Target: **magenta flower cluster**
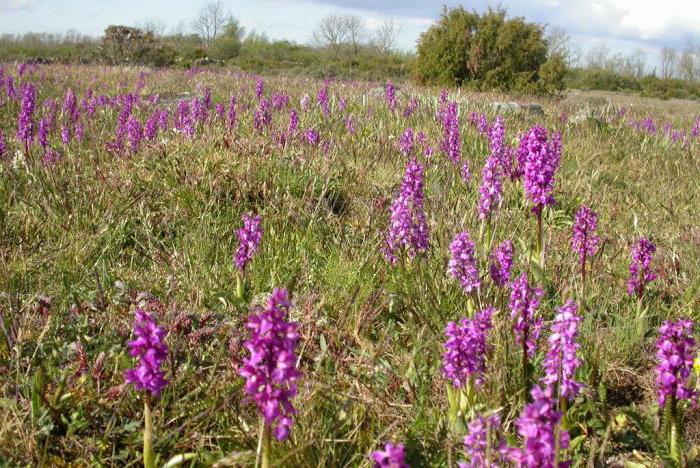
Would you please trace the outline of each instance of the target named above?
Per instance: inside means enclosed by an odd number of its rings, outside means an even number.
[[[519,467],[536,468],[554,468],[557,448],[561,451],[566,450],[569,445],[569,433],[561,427],[557,432],[557,427],[561,419],[561,413],[556,410],[556,401],[547,389],[543,390],[538,387],[534,387],[531,392],[532,398],[532,403],[527,404],[516,421],[515,425],[518,433],[523,440],[523,448],[509,448],[510,459]],[[561,461],[559,467],[568,466],[567,462]]]
[[[503,287],[509,283],[513,261],[514,243],[510,240],[506,240],[496,247],[490,258],[489,273],[492,280],[496,286]]]
[[[508,175],[512,177],[513,175],[513,148],[506,144],[506,138],[504,118],[500,115],[498,115],[495,120],[494,124],[488,131],[489,141],[490,156],[496,159],[499,163],[501,167],[503,176]]]
[[[629,295],[636,295],[640,300],[643,295],[646,285],[658,277],[651,268],[651,264],[656,248],[655,244],[645,237],[641,237],[631,248],[631,254],[632,260],[629,267],[630,276],[627,285],[627,290]]]
[[[34,115],[37,92],[35,87],[30,82],[22,86],[22,96],[20,113],[18,117],[17,132],[17,138],[27,147],[30,145],[33,139],[35,130]]]
[[[464,292],[468,294],[480,288],[481,284],[474,251],[475,244],[471,239],[468,232],[464,231],[456,235],[453,239],[449,247],[450,255],[447,272],[449,276],[458,280]]]
[[[509,306],[511,310],[511,317],[514,321],[514,330],[517,343],[525,346],[527,353],[530,358],[534,357],[536,350],[536,346],[542,325],[542,319],[535,316],[538,307],[544,292],[541,288],[537,287],[534,288],[529,285],[528,278],[526,273],[522,273],[521,276],[514,280],[511,285],[511,292]]]
[[[423,187],[423,166],[413,159],[407,163],[405,174],[398,195],[391,204],[389,227],[383,251],[385,259],[393,265],[397,264],[397,256],[400,251],[404,251],[410,259],[427,251],[429,233],[423,205],[424,198]]]
[[[266,425],[274,429],[274,434],[278,440],[285,440],[289,435],[296,411],[291,402],[297,391],[296,382],[300,375],[296,365],[296,348],[299,337],[296,323],[287,321],[290,305],[287,290],[274,288],[266,308],[257,314],[250,314],[246,327],[250,330],[250,337],[244,344],[250,355],[244,359],[238,374],[245,378],[245,391],[256,404],[264,419]]]
[[[592,209],[587,206],[583,205],[576,213],[572,230],[572,234],[571,245],[573,252],[578,254],[580,264],[584,264],[587,258],[592,257],[597,251],[601,239],[595,233],[597,226],[598,215]]]
[[[454,388],[462,388],[471,378],[477,387],[483,384],[484,373],[486,369],[486,358],[488,346],[487,341],[489,331],[492,325],[492,317],[495,312],[494,307],[487,307],[475,315],[472,319],[464,318],[457,322],[449,322],[445,329],[446,340],[444,344],[444,349],[442,370],[446,378],[450,379]]]
[[[561,135],[557,133],[553,134],[550,139],[548,132],[544,127],[535,126],[521,137],[518,158],[519,169],[522,173],[525,192],[526,196],[533,206],[533,211],[537,213],[541,212],[543,208],[554,204],[555,200],[552,194],[554,186],[554,177],[559,165],[561,153]]]
[[[412,155],[414,151],[414,130],[411,128],[406,128],[400,138],[398,144],[400,152],[406,156]]]
[[[230,130],[234,130],[236,126],[237,121],[236,100],[235,96],[231,95],[229,99],[229,106],[227,116],[227,128]]]
[[[262,78],[257,78],[256,80],[255,93],[257,99],[259,100],[262,98],[264,91],[264,82]]]
[[[149,313],[137,308],[135,312],[134,333],[136,339],[128,343],[129,352],[132,357],[139,358],[136,368],[126,370],[124,376],[127,383],[133,384],[137,391],[146,390],[154,396],[158,396],[167,383],[162,368],[168,354],[168,349],[164,340],[167,333],[156,324],[155,320]]]
[[[319,90],[317,94],[317,99],[318,103],[322,110],[325,116],[328,116],[330,112],[330,104],[328,92],[328,86],[324,84]],[[302,102],[302,107],[304,106]]]
[[[507,449],[503,440],[498,440],[498,446],[492,448],[492,440],[499,430],[501,422],[498,413],[487,417],[479,416],[472,420],[468,425],[468,432],[464,439],[464,448],[469,460],[468,462],[459,463],[459,468],[496,468],[507,465]]]
[[[405,450],[403,444],[393,444],[388,441],[385,445],[383,450],[378,450],[371,453],[370,457],[373,462],[373,468],[410,468],[405,459]]]
[[[446,153],[454,165],[460,165],[461,161],[461,138],[459,126],[458,109],[456,102],[450,102],[446,107],[442,115],[443,135],[441,146],[442,151]]]
[[[404,109],[403,113],[403,117],[405,118],[409,118],[418,108],[418,100],[415,98],[411,98]]]
[[[8,151],[7,149],[7,145],[4,134],[0,128],[0,160],[4,159],[7,155]]]
[[[318,145],[320,141],[320,137],[319,132],[312,128],[308,128],[305,132],[305,136],[306,140],[307,143],[312,146],[316,146]]]
[[[247,265],[252,260],[254,253],[257,251],[263,232],[261,225],[261,217],[258,215],[243,214],[243,227],[238,230],[237,235],[239,241],[239,245],[235,255],[235,264],[241,273],[243,273]]]
[[[396,108],[397,101],[396,96],[395,88],[392,82],[390,80],[386,82],[385,91],[385,99],[387,103],[388,108],[393,112]]]
[[[551,328],[551,333],[548,339],[549,349],[543,363],[545,375],[542,381],[546,387],[550,389],[552,394],[571,400],[577,396],[582,385],[575,380],[575,374],[581,363],[577,356],[579,346],[577,342],[578,327],[582,319],[577,313],[578,305],[572,300],[568,300],[558,311]],[[555,386],[559,390],[555,392]]]
[[[658,331],[659,337],[656,343],[657,353],[656,351],[657,365],[655,371],[659,405],[663,407],[670,398],[677,401],[690,400],[695,404],[697,400],[698,392],[690,385],[690,376],[693,365],[693,361],[697,350],[696,342],[693,336],[694,321],[686,319],[680,319],[674,322],[670,320],[665,321]]]
[[[493,212],[498,206],[501,201],[502,197],[501,164],[499,160],[496,156],[492,155],[487,158],[484,166],[482,170],[482,180],[479,189],[480,196],[478,207],[478,215],[480,220],[484,221],[489,220]]]
[[[253,124],[255,129],[259,131],[272,124],[272,116],[270,108],[270,104],[268,100],[264,98],[260,100],[258,108],[254,113],[254,119]]]

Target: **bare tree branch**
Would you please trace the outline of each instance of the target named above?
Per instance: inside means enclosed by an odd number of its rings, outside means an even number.
[[[204,5],[200,11],[198,16],[194,19],[191,26],[194,32],[201,37],[207,49],[228,22],[231,15],[225,9],[224,4],[220,1],[213,1]]]
[[[568,58],[570,46],[570,37],[566,31],[562,27],[556,26],[548,26],[546,30],[546,39],[548,46],[548,56],[550,57],[558,55],[565,59]]]
[[[347,25],[342,15],[330,14],[321,19],[317,27],[312,34],[312,39],[314,44],[319,47],[325,48],[332,52],[334,58],[338,56],[341,46],[347,42],[349,33],[347,29]]]
[[[673,77],[675,73],[677,62],[677,54],[674,48],[667,47],[663,47],[661,50],[661,78],[666,79]]]
[[[395,23],[393,19],[390,19],[385,21],[375,33],[373,43],[377,49],[381,54],[387,54],[391,52],[395,49],[398,37],[401,30],[399,26]]]
[[[356,16],[348,15],[331,14],[321,19],[312,35],[312,43],[318,47],[327,49],[332,54],[333,58],[337,58],[341,50],[345,46],[349,46],[353,54],[357,54],[363,45],[366,37],[366,31],[362,19]]]
[[[151,18],[147,18],[142,21],[135,26],[145,32],[149,32],[153,34],[153,36],[158,38],[163,36],[168,26],[162,21],[158,19]]]

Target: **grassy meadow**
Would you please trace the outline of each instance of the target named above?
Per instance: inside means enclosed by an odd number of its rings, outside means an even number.
[[[5,65],[4,77],[13,76],[17,99],[0,92],[0,125],[7,147],[0,166],[0,461],[9,466],[141,466],[143,394],[124,382],[124,371],[135,363],[128,352],[135,307],[148,311],[167,332],[166,386],[153,406],[154,446],[158,465],[255,466],[260,426],[257,408],[247,400],[238,370],[246,355],[247,317],[278,286],[290,290],[290,319],[298,323],[298,392],[292,402],[297,410],[289,439],[271,444],[272,466],[372,466],[368,454],[388,441],[404,443],[409,466],[453,466],[466,459],[463,446],[465,427],[451,420],[446,379],[441,370],[445,325],[488,305],[495,306],[483,384],[472,396],[465,418],[498,410],[506,443],[521,446],[515,423],[527,400],[520,371],[520,349],[513,339],[508,288],[497,288],[488,277],[489,253],[507,238],[514,242],[513,277],[524,272],[545,291],[537,313],[544,323],[532,367],[534,381],[540,379],[550,326],[558,308],[569,298],[580,304],[578,379],[585,388],[564,410],[571,442],[565,456],[576,466],[658,466],[668,459],[658,441],[660,415],[654,375],[657,329],[666,319],[700,319],[700,137],[691,133],[700,113],[699,102],[654,100],[617,94],[578,92],[539,101],[544,113],[503,111],[507,143],[517,148],[519,135],[536,124],[561,132],[563,147],[553,193],[557,203],[543,211],[544,269],[536,262],[536,224],[519,180],[503,179],[503,199],[487,227],[477,217],[481,171],[489,152],[489,138],[470,121],[470,112],[495,121],[494,101],[533,100],[448,89],[448,100],[458,103],[462,155],[473,175],[468,184],[441,150],[440,90],[397,83],[395,111],[388,109],[383,82],[322,81],[290,76],[261,77],[223,69],[170,70],[93,66],[29,66],[20,73],[16,64]],[[399,138],[407,127],[423,133],[434,154],[416,156],[424,167],[425,213],[430,236],[426,254],[391,265],[382,256],[392,200],[399,190],[408,158],[399,150]],[[170,127],[116,151],[111,144],[123,107],[117,96],[136,95],[131,113],[143,125],[156,108],[175,118],[179,104],[206,97],[211,91],[211,104],[190,135]],[[478,297],[468,299],[457,281],[447,275],[450,241],[461,230],[471,233],[482,282]],[[578,258],[570,246],[574,214],[583,203],[598,213],[599,250],[589,261],[585,289],[580,282]],[[36,140],[26,146],[17,136],[23,84],[36,86],[35,122],[51,112],[44,101],[54,99],[58,107],[45,150]],[[641,305],[627,293],[631,245],[644,235],[658,246],[651,266],[659,277],[648,285]],[[234,261],[242,215],[259,214],[263,233],[258,250],[245,271],[240,295]],[[83,136],[63,143],[60,129],[72,118],[62,105],[69,88],[75,93]],[[700,443],[700,411],[689,405],[682,415],[684,451]],[[260,99],[272,100],[270,124],[254,128]],[[214,110],[217,103],[227,111],[234,95],[238,120],[233,128]],[[330,109],[326,115],[316,100],[320,88],[327,85]],[[298,112],[298,132],[286,135],[291,108]],[[633,125],[649,117],[655,122],[655,133]],[[307,129],[319,132],[318,144],[308,143]],[[418,106],[409,116],[403,111],[413,98]],[[261,98],[255,97],[258,79],[264,86]]]

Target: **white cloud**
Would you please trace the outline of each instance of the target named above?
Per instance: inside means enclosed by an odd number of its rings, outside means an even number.
[[[36,0],[0,0],[0,11],[11,11],[30,10],[36,5]]]
[[[552,23],[560,22],[563,27],[582,33],[593,30],[598,34],[603,33],[624,38],[651,41],[678,40],[684,36],[698,36],[700,29],[700,3],[687,0],[667,0],[663,2],[644,0],[600,0],[587,2],[560,2],[558,7],[554,9]]]

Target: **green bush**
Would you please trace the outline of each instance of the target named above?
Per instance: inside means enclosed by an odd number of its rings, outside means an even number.
[[[567,68],[564,59],[561,55],[554,55],[541,65],[539,71],[539,76],[540,84],[544,92],[548,93],[552,93],[560,91],[564,89],[564,79],[567,72]]]
[[[564,79],[565,87],[577,89],[632,92],[638,93],[643,96],[664,99],[678,98],[683,99],[700,99],[700,83],[677,79],[662,79],[652,75],[638,79],[632,76],[619,74],[611,70],[596,68],[594,69],[580,69],[568,71]]]
[[[214,40],[211,46],[211,58],[222,60],[228,60],[238,56],[241,50],[241,42],[243,31],[243,29],[236,20],[232,19],[225,27],[223,33]]]
[[[678,79],[661,79],[654,76],[648,76],[643,78],[639,81],[642,91],[642,96],[666,99],[678,98],[681,99],[700,99],[700,83],[687,81]]]
[[[633,77],[629,76],[625,76],[610,70],[597,68],[591,69],[575,70],[567,80],[567,87],[592,90],[621,91],[622,90],[639,90],[640,86],[637,80]]]
[[[503,9],[490,10],[482,15],[474,11],[470,12],[461,7],[450,9],[444,9],[440,20],[420,36],[417,48],[417,57],[415,63],[415,72],[418,82],[445,85],[468,85],[477,89],[524,90],[533,91],[560,86],[562,72],[558,69],[564,66],[563,60],[544,67],[548,82],[546,86],[538,84],[540,70],[547,61],[547,45],[541,25],[526,22],[523,18],[508,19]]]

